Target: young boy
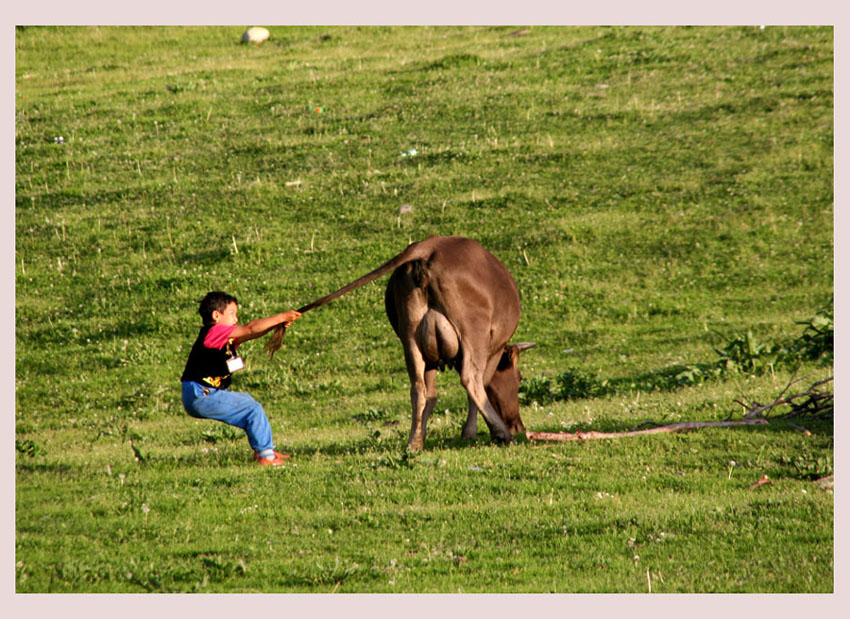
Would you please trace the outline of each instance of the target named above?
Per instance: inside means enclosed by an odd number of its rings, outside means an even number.
[[[224,292],[214,291],[208,293],[200,302],[198,311],[202,318],[203,325],[189,355],[182,377],[182,400],[185,410],[193,417],[217,420],[244,429],[254,453],[254,460],[262,465],[279,466],[290,456],[274,451],[271,428],[262,406],[249,394],[228,391],[232,373],[243,367],[242,360],[236,353],[237,346],[243,342],[261,337],[283,322],[287,326],[302,315],[294,310],[239,325],[237,319],[238,303],[236,298]]]

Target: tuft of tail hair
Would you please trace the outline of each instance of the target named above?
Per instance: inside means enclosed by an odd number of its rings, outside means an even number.
[[[264,346],[264,352],[268,353],[270,359],[272,359],[275,352],[281,348],[286,329],[285,325],[281,324],[276,327],[271,336]]]
[[[429,250],[430,246],[421,241],[410,245],[402,252],[374,270],[332,293],[298,309],[301,314],[321,306],[356,288],[376,279],[405,263],[423,258]],[[284,324],[279,324],[275,329],[264,347],[264,352],[268,353],[270,360],[280,348],[287,328]]]

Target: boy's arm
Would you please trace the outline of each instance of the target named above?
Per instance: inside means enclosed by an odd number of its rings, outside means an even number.
[[[291,311],[283,312],[267,318],[257,319],[244,324],[237,324],[230,335],[236,345],[243,342],[261,337],[280,324],[284,324],[288,326],[302,315],[300,313],[292,309]]]

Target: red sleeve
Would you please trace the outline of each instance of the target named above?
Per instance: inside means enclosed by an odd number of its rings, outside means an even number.
[[[226,344],[232,332],[235,328],[235,325],[230,325],[216,324],[211,327],[206,336],[203,343],[205,347],[215,349],[222,349]]]

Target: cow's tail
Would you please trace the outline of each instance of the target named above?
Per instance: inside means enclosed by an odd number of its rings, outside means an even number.
[[[427,241],[414,243],[410,245],[402,252],[374,270],[332,293],[298,309],[302,314],[313,309],[320,307],[356,288],[375,280],[398,267],[413,260],[417,260],[427,257],[430,250]],[[286,328],[284,324],[277,326],[264,348],[271,358],[277,350],[281,347]]]

